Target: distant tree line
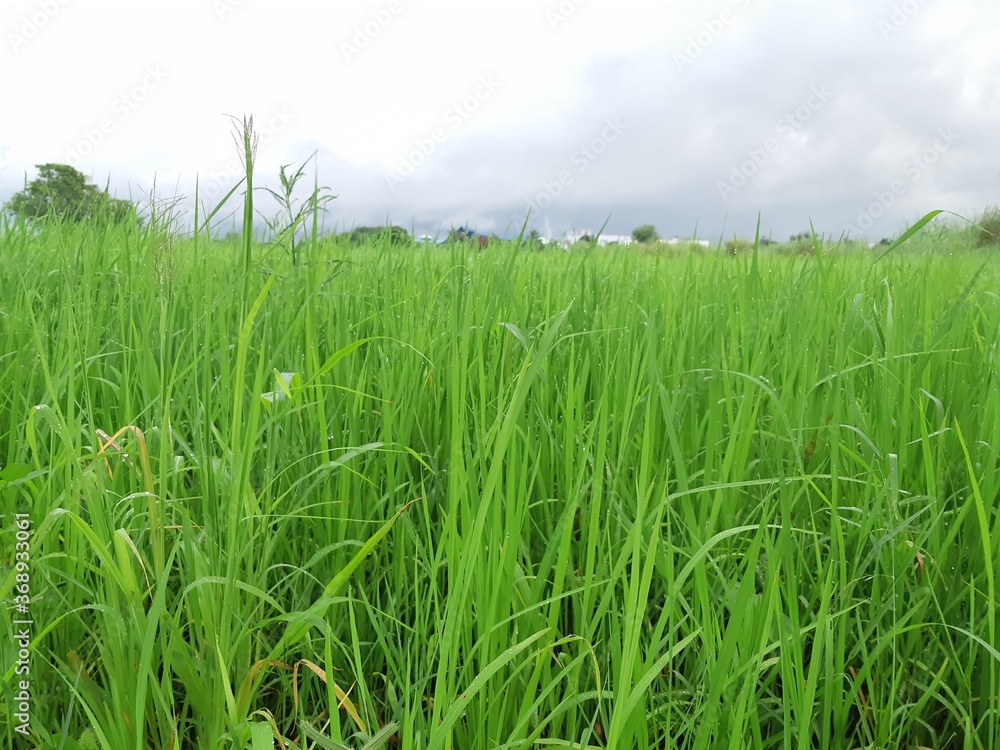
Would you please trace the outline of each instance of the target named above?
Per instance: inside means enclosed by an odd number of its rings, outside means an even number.
[[[633,240],[638,243],[649,243],[659,241],[659,236],[653,225],[646,224],[638,227],[633,230],[632,235]]]
[[[377,243],[386,243],[393,246],[407,245],[413,243],[410,234],[404,228],[397,226],[383,226],[379,227],[363,226],[354,229],[342,235],[353,245],[365,245]]]
[[[30,221],[57,219],[79,222],[87,220],[100,220],[115,224],[137,214],[135,206],[128,201],[115,198],[88,182],[85,176],[69,165],[49,163],[36,165],[40,175],[19,192],[3,207],[16,216]]]
[[[73,167],[65,164],[47,163],[37,165],[38,176],[12,197],[2,209],[27,221],[58,220],[75,222],[100,221],[114,224],[139,215],[137,207],[129,201],[112,197],[107,190],[101,190]],[[377,244],[396,247],[411,246],[415,240],[405,228],[394,225],[357,227],[339,235],[351,245],[358,246]],[[301,224],[302,212],[294,213],[291,198],[291,190],[301,175],[302,170],[289,177],[283,166],[281,176],[284,193],[270,191],[286,211],[292,227]],[[997,244],[1000,237],[1000,208],[984,212],[977,227],[977,240],[982,244]],[[449,232],[447,238],[450,243],[477,242],[483,248],[502,239],[495,234],[479,235],[464,226]],[[661,238],[652,224],[643,224],[632,230],[632,241],[641,244],[657,243]],[[539,249],[546,243],[537,229],[532,229],[523,236],[523,246]],[[813,235],[810,230],[791,235],[790,242],[804,248],[812,246]],[[745,251],[745,243],[734,240],[725,247],[731,253]],[[585,247],[594,244],[595,238],[589,234],[578,238],[577,244]],[[760,238],[760,246],[772,244],[769,238]],[[883,238],[879,244],[888,245],[891,240]],[[323,196],[322,201],[330,200],[333,196]]]

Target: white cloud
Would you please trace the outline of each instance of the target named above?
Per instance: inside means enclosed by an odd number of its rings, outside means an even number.
[[[331,207],[339,224],[383,222],[387,215],[428,225],[460,218],[500,229],[598,133],[607,117],[618,117],[629,127],[538,216],[538,225],[598,225],[614,209],[612,231],[627,233],[638,223],[655,222],[663,233],[752,231],[758,210],[779,236],[813,221],[835,235],[946,126],[963,136],[871,229],[887,235],[928,206],[965,210],[997,201],[998,162],[985,159],[1000,110],[1000,58],[992,32],[1000,22],[1000,8],[966,0],[943,4],[907,0],[892,4],[832,0],[801,6],[767,0],[717,0],[699,5],[628,0],[522,0],[469,3],[439,0],[383,0],[349,3],[259,0],[149,0],[143,3],[8,0],[0,10],[1,38],[0,200],[19,188],[35,163],[67,161],[89,143],[81,168],[101,185],[108,177],[121,194],[157,183],[191,194],[196,172],[204,185],[223,179],[236,157],[228,115],[254,114],[259,127],[285,119],[260,151],[258,182],[276,179],[277,166],[319,153],[320,180],[341,196]],[[722,201],[716,185],[772,136],[780,145],[735,194]],[[835,95],[790,134],[775,133],[778,120],[802,105],[813,86],[827,86]],[[422,162],[392,190],[384,176],[408,160]],[[484,77],[499,84],[486,96],[476,96]],[[151,87],[149,69],[165,71]]]

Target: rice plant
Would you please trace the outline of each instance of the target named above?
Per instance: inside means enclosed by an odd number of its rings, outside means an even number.
[[[351,245],[315,232],[297,241],[295,259],[245,236],[240,248],[213,239],[200,216],[196,234],[169,237],[171,262],[164,273],[164,237],[140,224],[4,223],[0,230],[0,453],[3,736],[10,746],[58,748],[718,748],[999,748],[996,566],[1000,552],[1000,395],[995,373],[1000,316],[996,267],[966,240],[946,247],[915,232],[880,257],[819,247],[809,256],[750,253],[534,252],[510,247]],[[16,513],[30,516],[30,728],[18,732],[15,523]],[[252,127],[243,133],[245,226],[253,227]]]

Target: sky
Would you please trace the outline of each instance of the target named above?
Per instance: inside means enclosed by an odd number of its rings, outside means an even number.
[[[242,175],[233,124],[251,115],[259,137],[254,184],[280,190],[279,167],[306,168],[294,195],[303,199],[317,182],[333,196],[323,222],[330,230],[391,223],[432,235],[460,225],[503,235],[516,234],[525,220],[547,238],[586,229],[627,236],[639,225],[653,223],[660,235],[719,239],[753,236],[759,216],[762,235],[781,241],[812,226],[822,235],[870,239],[895,236],[927,212],[941,208],[969,218],[1000,201],[1000,44],[1000,4],[990,0],[783,0],[727,0],[690,3],[625,0],[392,0],[320,2],[301,0],[2,0],[0,21],[0,201],[5,201],[37,175],[37,163],[68,163],[119,197],[142,201],[175,197],[182,221],[193,218],[196,180],[199,204],[210,211]],[[216,215],[224,224],[240,213],[238,194]],[[255,199],[264,219],[280,208],[260,192]]]

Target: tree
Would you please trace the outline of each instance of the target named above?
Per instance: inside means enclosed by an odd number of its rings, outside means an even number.
[[[391,226],[383,227],[380,237],[391,245],[395,246],[412,244],[412,240],[408,231],[402,227],[393,225]]]
[[[523,246],[527,248],[538,250],[543,249],[547,241],[543,238],[537,229],[532,229],[523,237]]]
[[[657,241],[659,237],[653,225],[643,225],[633,230],[632,235],[633,240],[638,243],[649,243]]]
[[[397,226],[391,226],[375,227],[363,226],[352,230],[347,236],[350,243],[354,245],[364,245],[385,242],[393,246],[411,244],[410,234],[404,228]]]
[[[35,166],[39,169],[39,176],[11,198],[6,208],[18,216],[31,220],[53,217],[79,222],[101,218],[117,224],[136,212],[134,207],[130,202],[112,197],[86,181],[86,177],[71,166],[60,164],[49,163]]]

